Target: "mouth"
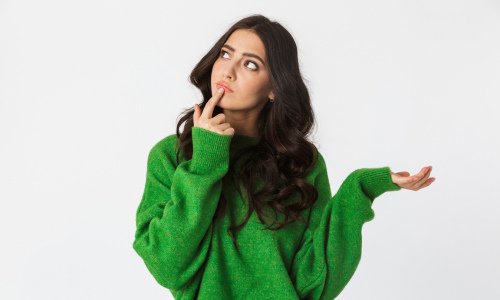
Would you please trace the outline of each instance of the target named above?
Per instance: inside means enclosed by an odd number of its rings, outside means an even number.
[[[232,92],[230,93],[234,92],[228,87],[222,84],[217,83],[216,88],[217,86],[217,89],[221,88],[221,87],[225,89],[226,92]]]

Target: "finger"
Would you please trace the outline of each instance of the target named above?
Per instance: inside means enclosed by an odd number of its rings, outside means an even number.
[[[212,125],[217,126],[225,122],[226,115],[225,117],[224,113],[219,113],[219,114],[211,119],[210,122]]]
[[[235,129],[231,127],[226,129],[223,132],[224,135],[231,135],[233,137],[235,133]]]
[[[420,188],[425,182],[426,184],[426,180],[429,178],[431,170],[430,166],[426,168],[428,169],[427,170],[425,174],[422,179],[418,180],[413,186],[415,188]]]
[[[200,112],[200,108],[196,103],[194,107],[193,120],[194,126],[197,126],[198,120],[199,119],[201,114]]]
[[[418,176],[419,174],[412,176],[408,176],[410,175],[408,172],[404,171],[405,172],[400,172],[394,173],[400,175],[400,177],[395,178],[399,181],[395,182],[400,185],[404,185],[405,187],[409,187],[414,183],[418,181],[421,177]]]
[[[214,109],[216,105],[225,91],[224,88],[220,88],[219,90],[215,92],[215,93],[206,104],[201,115],[203,118],[207,120],[212,118],[213,112]]]
[[[223,132],[227,129],[231,127],[232,126],[228,123],[223,123],[219,125],[218,128],[220,130]]]
[[[424,178],[422,177],[426,174],[424,173],[426,168],[424,168],[426,167],[422,168],[420,172],[415,175],[411,177],[413,181],[411,181],[411,183],[415,183],[418,182],[419,179]]]
[[[435,178],[430,178],[426,180],[420,187],[420,189],[424,188],[428,186],[434,182],[435,180]]]
[[[406,184],[404,185],[410,186],[419,179],[417,178],[419,177],[412,176],[410,177],[401,177],[400,179],[400,183],[402,184]]]

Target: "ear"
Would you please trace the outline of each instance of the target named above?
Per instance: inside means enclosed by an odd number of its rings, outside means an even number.
[[[275,92],[271,91],[268,96],[269,99],[274,100],[274,93]]]

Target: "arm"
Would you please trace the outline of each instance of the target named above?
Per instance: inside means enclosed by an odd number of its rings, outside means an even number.
[[[368,168],[355,170],[345,180],[339,189],[338,193],[332,198],[325,164],[322,160],[318,177],[314,182],[319,191],[319,209],[310,215],[317,216],[306,230],[303,239],[302,244],[293,261],[290,275],[295,286],[300,299],[331,300],[338,296],[352,277],[361,259],[362,241],[361,229],[364,223],[370,221],[374,218],[374,213],[371,207],[374,199],[387,191],[397,191],[402,189],[391,181],[390,167],[378,168]]]
[[[193,139],[193,156],[191,160],[181,162],[170,177],[169,173],[174,169],[173,162],[157,144],[150,152],[148,158],[146,182],[143,196],[137,211],[136,222],[137,227],[133,248],[144,261],[148,269],[159,284],[169,289],[181,289],[193,278],[205,262],[212,234],[212,219],[217,207],[222,187],[222,179],[227,172],[229,163],[229,147],[231,136],[218,134],[198,127],[193,127],[192,135]]]

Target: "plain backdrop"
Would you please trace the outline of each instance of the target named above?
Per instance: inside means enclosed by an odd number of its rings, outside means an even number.
[[[393,172],[409,171],[412,176],[426,166],[433,166],[434,184],[419,191],[403,190],[384,194],[374,201],[375,218],[363,226],[363,253],[358,269],[338,299],[430,300],[435,299],[500,299],[500,177],[498,172],[500,165],[500,0],[267,1],[54,1],[0,0],[0,223],[1,245],[0,266],[0,299],[173,299],[170,292],[157,283],[132,247],[135,231],[135,214],[144,190],[147,156],[154,143],[175,132],[178,114],[201,100],[201,94],[187,79],[193,67],[233,23],[256,12],[284,25],[296,39],[301,67],[309,89],[318,124],[313,140],[325,158],[333,195],[347,176],[356,169],[389,166]]]

